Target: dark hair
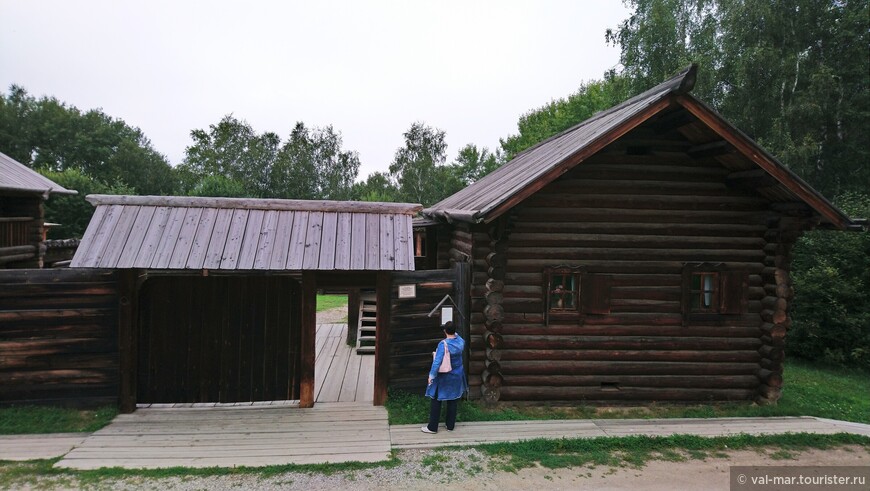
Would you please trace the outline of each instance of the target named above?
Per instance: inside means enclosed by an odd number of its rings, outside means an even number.
[[[442,329],[449,335],[453,335],[456,333],[456,329],[452,321],[449,321],[442,325]]]

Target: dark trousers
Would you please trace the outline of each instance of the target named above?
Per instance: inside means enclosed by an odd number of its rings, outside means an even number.
[[[442,402],[432,398],[431,403],[429,421],[427,426],[429,430],[437,432],[441,412]],[[458,405],[458,399],[446,401],[446,425],[447,429],[452,431],[454,429],[456,420]]]

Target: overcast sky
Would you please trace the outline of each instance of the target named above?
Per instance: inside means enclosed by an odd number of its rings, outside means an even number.
[[[359,151],[362,164],[360,179],[377,170],[385,171],[411,123],[421,121],[447,132],[449,162],[467,142],[495,149],[500,138],[515,133],[519,115],[575,91],[585,81],[601,78],[604,71],[618,64],[618,48],[606,45],[603,33],[629,15],[621,1],[413,1],[379,2],[138,1],[0,0],[0,85],[5,94],[11,84],[21,85],[34,96],[50,95],[84,110],[98,108],[143,130],[158,151],[165,154],[173,165],[181,163],[191,128],[206,128],[228,113],[245,120],[258,132],[274,131],[285,140],[296,121],[318,126],[332,125],[343,134],[345,149]]]

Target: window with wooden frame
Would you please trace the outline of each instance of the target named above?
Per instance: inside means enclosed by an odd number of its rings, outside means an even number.
[[[745,271],[731,270],[722,263],[689,263],[684,265],[682,276],[682,312],[684,325],[691,321],[712,321],[721,320],[721,315],[740,314],[747,312],[748,275]]]
[[[552,320],[558,320],[582,322],[586,314],[605,314],[610,313],[610,276],[590,273],[582,267],[570,266],[558,266],[545,269],[544,273],[545,317],[547,324]]]

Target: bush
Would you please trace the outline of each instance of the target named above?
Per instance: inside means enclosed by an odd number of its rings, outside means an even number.
[[[793,326],[788,336],[787,353],[803,358],[846,366],[855,366],[870,369],[870,232],[813,231],[804,235],[795,246],[792,275],[795,291],[792,313]],[[834,201],[850,217],[870,218],[870,195],[848,192]]]

